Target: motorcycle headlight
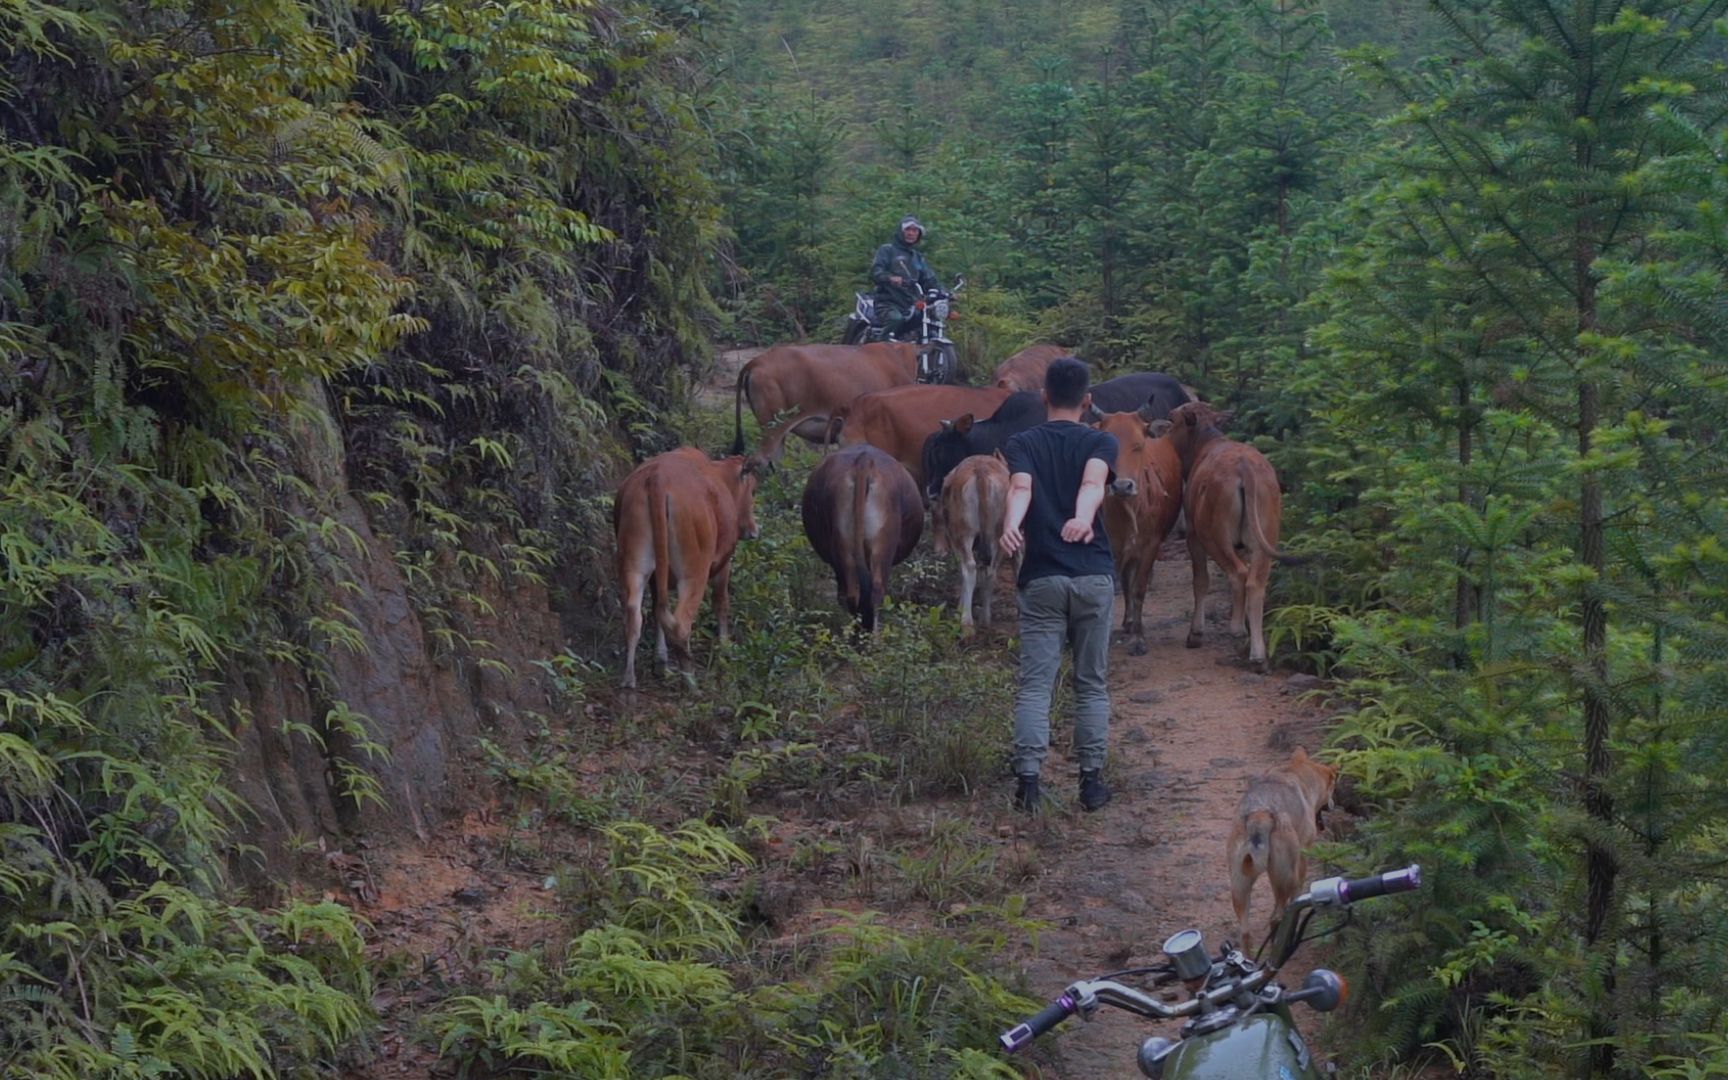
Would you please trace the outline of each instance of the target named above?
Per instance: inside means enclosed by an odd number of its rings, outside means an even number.
[[[946,319],[949,311],[949,301],[944,299],[935,302],[934,307],[934,314],[937,319]]]

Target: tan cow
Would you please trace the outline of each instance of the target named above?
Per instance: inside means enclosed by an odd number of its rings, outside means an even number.
[[[857,346],[837,345],[779,345],[767,350],[742,366],[735,387],[735,437],[732,454],[743,454],[742,404],[746,399],[764,434],[755,456],[760,462],[775,463],[781,457],[788,434],[796,434],[814,444],[823,442],[832,412],[863,393],[913,383],[916,376],[916,344],[884,342]]]
[[[1022,349],[1006,359],[995,370],[993,385],[1013,391],[1038,391],[1043,389],[1045,374],[1051,363],[1058,358],[1072,355],[1072,351],[1062,345],[1038,344]]]
[[[1273,560],[1280,557],[1277,547],[1281,518],[1281,495],[1275,469],[1256,448],[1226,438],[1219,429],[1232,415],[1203,402],[1189,402],[1172,411],[1169,436],[1182,463],[1188,546],[1193,574],[1194,608],[1186,644],[1190,649],[1201,645],[1204,598],[1209,585],[1206,563],[1208,555],[1227,575],[1232,585],[1231,633],[1249,635],[1249,660],[1263,672],[1269,668],[1262,626],[1265,595]]]
[[[857,616],[866,632],[875,630],[878,610],[887,596],[891,567],[905,560],[914,549],[924,526],[924,508],[920,493],[905,469],[885,453],[869,445],[858,445],[826,457],[809,476],[802,498],[801,513],[806,535],[813,549],[835,572],[839,596],[848,613]]]
[[[1182,508],[1182,465],[1175,446],[1166,435],[1172,422],[1156,415],[1154,406],[1146,405],[1137,412],[1106,413],[1098,426],[1116,438],[1119,446],[1114,477],[1103,506],[1103,519],[1124,599],[1123,632],[1129,636],[1129,655],[1146,655],[1143,613],[1145,599],[1161,545],[1174,526]]]
[[[939,385],[907,385],[860,395],[838,413],[830,427],[839,429],[835,440],[841,447],[867,443],[882,450],[903,464],[924,491],[923,450],[927,436],[941,429],[943,420],[952,420],[968,413],[991,416],[1011,392],[998,388],[975,388]]]
[[[1010,474],[999,454],[970,456],[948,473],[933,512],[934,549],[939,554],[952,551],[960,565],[961,582],[958,602],[963,638],[974,636],[972,606],[980,565],[985,575],[982,617],[983,626],[990,627],[995,590],[994,555],[1004,522]]]
[[[662,665],[668,665],[668,643],[682,665],[691,662],[689,643],[696,615],[708,583],[712,583],[720,643],[729,637],[729,583],[732,557],[738,540],[757,536],[753,507],[756,479],[754,463],[740,455],[712,461],[698,449],[682,448],[650,458],[627,476],[616,497],[614,508],[618,571],[625,616],[625,667],[622,686],[636,686],[635,655],[642,628],[644,587],[652,587],[657,627],[656,654]]]

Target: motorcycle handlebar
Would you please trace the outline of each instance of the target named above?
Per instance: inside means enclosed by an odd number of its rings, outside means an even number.
[[[1421,885],[1421,873],[1419,863],[1401,869],[1367,877],[1344,881],[1341,888],[1341,898],[1346,904],[1381,896],[1414,890]]]
[[[1156,1019],[1170,1019],[1190,1015],[1244,993],[1255,994],[1269,982],[1299,943],[1293,936],[1301,909],[1349,905],[1357,901],[1414,890],[1421,885],[1421,865],[1413,864],[1406,867],[1358,879],[1330,878],[1317,881],[1287,905],[1272,949],[1272,962],[1251,972],[1244,968],[1245,977],[1197,992],[1194,997],[1176,1006],[1167,1005],[1148,994],[1108,979],[1078,982],[1033,1017],[1002,1034],[999,1041],[1008,1052],[1016,1052],[1084,1007],[1088,1016],[1101,1003]]]
[[[1010,1053],[1016,1052],[1035,1039],[1053,1029],[1076,1010],[1076,1003],[1069,994],[1065,993],[1029,1019],[1003,1033],[1000,1037],[1000,1041],[1005,1050]]]

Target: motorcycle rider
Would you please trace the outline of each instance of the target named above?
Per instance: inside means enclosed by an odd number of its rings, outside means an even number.
[[[877,322],[891,338],[901,337],[913,313],[914,305],[925,290],[938,287],[937,276],[918,248],[926,230],[914,215],[906,215],[901,221],[894,240],[878,247],[869,273],[876,287],[874,295],[874,312]]]

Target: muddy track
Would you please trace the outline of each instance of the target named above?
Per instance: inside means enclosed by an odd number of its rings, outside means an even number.
[[[941,807],[974,821],[979,841],[1037,872],[1011,891],[1027,894],[1028,914],[1049,924],[1032,951],[1000,958],[1004,970],[1022,973],[1035,996],[1053,998],[1070,980],[1158,960],[1161,941],[1182,927],[1198,927],[1213,945],[1234,931],[1222,854],[1234,806],[1249,777],[1286,759],[1296,744],[1316,748],[1323,740],[1327,713],[1302,696],[1313,680],[1281,674],[1261,676],[1238,665],[1241,644],[1224,633],[1229,594],[1222,574],[1213,573],[1206,643],[1197,650],[1183,647],[1192,593],[1185,549],[1178,541],[1165,547],[1146,606],[1148,654],[1132,658],[1120,641],[1111,650],[1112,732],[1107,775],[1117,795],[1096,815],[1077,810],[1075,768],[1067,756],[1070,726],[1059,719],[1045,771],[1045,790],[1058,802],[1051,812],[1032,821],[1009,810],[1007,778],[1000,791]],[[376,999],[384,1020],[376,1034],[379,1058],[344,1074],[352,1080],[385,1080],[446,1074],[410,1035],[415,1014],[441,997],[434,985],[459,986],[476,977],[481,956],[526,947],[549,932],[541,913],[553,906],[537,871],[500,857],[506,816],[483,804],[461,821],[442,824],[430,843],[366,857],[369,896],[355,906],[374,921],[376,954],[419,959],[425,971]],[[1041,1075],[1065,1078],[1134,1075],[1134,1050],[1157,1027],[1110,1009],[1089,1025],[1072,1020],[1051,1044],[1057,1065]],[[737,370],[760,350],[724,351],[698,401],[730,412]],[[806,880],[797,890],[800,925],[829,903],[853,905]],[[1011,584],[1003,583],[999,606],[1012,633]],[[1261,882],[1256,891],[1256,918],[1268,915],[1270,890]],[[585,780],[607,767],[597,758],[582,765]],[[1321,1028],[1316,1017],[1301,1019],[1310,1038]]]
[[[1148,655],[1131,658],[1122,642],[1113,643],[1111,654],[1112,723],[1109,776],[1117,797],[1098,814],[1081,814],[1075,803],[1075,768],[1066,756],[1068,728],[1059,722],[1044,785],[1064,809],[1031,827],[1004,808],[994,824],[1002,846],[1033,845],[1042,873],[1030,887],[1030,912],[1055,927],[1039,937],[1037,953],[1007,966],[1022,971],[1037,995],[1052,998],[1071,980],[1159,959],[1158,948],[1167,936],[1189,926],[1200,928],[1212,944],[1235,934],[1223,854],[1234,808],[1248,778],[1287,759],[1293,746],[1320,747],[1328,714],[1303,696],[1314,680],[1282,674],[1258,675],[1237,664],[1242,645],[1226,633],[1229,585],[1216,567],[1212,573],[1206,642],[1197,650],[1184,647],[1192,596],[1192,581],[1185,545],[1172,541],[1163,550],[1146,603]],[[1072,1020],[1058,1040],[1058,1076],[1078,1078],[1134,1074],[1133,1055],[1141,1040],[1159,1028],[1108,1008],[1089,1025]],[[721,351],[716,372],[700,400],[728,406],[739,368],[762,350]],[[1253,914],[1258,919],[1270,913],[1270,889],[1258,883]],[[1011,622],[1010,585],[1001,594]],[[1114,615],[1120,626],[1121,598]]]
[[[1120,642],[1111,651],[1112,731],[1108,774],[1117,797],[1096,815],[1074,811],[1074,766],[1054,751],[1046,767],[1046,785],[1071,808],[1041,828],[1059,834],[1041,845],[1047,868],[1035,886],[1031,911],[1056,927],[1040,937],[1037,953],[1016,964],[1039,996],[1054,997],[1070,980],[1159,960],[1159,946],[1168,935],[1189,926],[1200,928],[1213,946],[1234,930],[1223,851],[1234,807],[1249,777],[1286,759],[1294,745],[1320,746],[1327,714],[1302,698],[1302,678],[1252,673],[1237,665],[1239,644],[1224,631],[1229,589],[1214,573],[1206,643],[1194,650],[1184,648],[1192,588],[1184,547],[1167,544],[1147,600],[1147,656],[1131,657]],[[1134,1074],[1133,1055],[1142,1039],[1160,1028],[1107,1008],[1090,1025],[1072,1021],[1058,1042],[1058,1076],[1077,1078]],[[1253,914],[1257,921],[1270,912],[1270,890],[1258,883]]]

